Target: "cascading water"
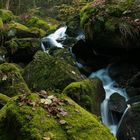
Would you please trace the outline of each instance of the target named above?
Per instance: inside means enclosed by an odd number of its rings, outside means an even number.
[[[115,87],[116,83],[109,77],[108,72],[108,68],[106,69],[102,69],[96,72],[94,72],[89,76],[92,77],[97,77],[101,79],[103,83],[104,88],[106,93],[105,100],[102,102],[101,107],[101,114],[103,123],[107,126],[114,135],[116,135],[117,130],[118,126],[118,123],[114,122],[116,121],[112,119],[110,119],[109,115],[108,102],[110,98],[111,95],[116,92],[125,97],[126,100],[128,100],[128,99],[125,89]]]
[[[65,40],[66,38],[66,33],[67,27],[65,26],[63,27],[61,27],[53,33],[49,35],[46,37],[42,38],[41,43],[41,47],[43,51],[46,51],[48,49],[44,47],[46,46],[43,44],[44,42],[47,43],[47,47],[49,48],[54,47],[63,48],[63,46],[61,42]]]

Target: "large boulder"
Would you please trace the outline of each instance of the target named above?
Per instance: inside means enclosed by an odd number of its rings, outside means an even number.
[[[122,0],[124,1],[118,0],[109,0],[111,1],[103,0],[94,0],[94,1],[90,3],[81,10],[81,24],[84,30],[85,30],[86,38],[89,42],[92,42],[92,47],[98,52],[103,54],[107,53],[108,54],[113,54],[111,53],[118,54],[116,53],[122,54],[127,50],[132,50],[133,48],[134,52],[136,48],[140,49],[140,39],[139,41],[140,36],[140,32],[139,28],[140,24],[140,13],[139,15],[140,6],[139,8],[140,2],[136,0]]]
[[[139,140],[140,138],[140,116],[139,118],[140,114],[140,103],[135,103],[133,104],[132,102],[131,107],[128,108],[123,117],[121,121],[118,129],[117,136],[118,140]]]
[[[20,94],[27,93],[27,94],[31,92],[30,91],[27,86],[24,80],[21,75],[20,70],[13,64],[7,63],[3,63],[5,64],[1,64],[0,67],[0,92],[10,97]]]
[[[35,53],[39,50],[41,50],[40,43],[40,39],[34,38],[13,38],[10,40],[5,42],[5,48],[7,49],[8,53],[9,60],[13,62],[20,63],[18,62],[22,63],[20,62],[24,63],[28,63],[32,60]]]
[[[63,90],[66,86],[72,82],[78,81],[81,80],[81,75],[77,68],[69,64],[65,60],[58,57],[55,57],[51,56],[44,52],[40,51],[39,52],[38,51],[34,57],[34,60],[25,68],[24,72],[24,76],[25,80],[31,89],[38,90],[44,90],[51,89],[55,90],[56,89]]]
[[[103,100],[104,100],[105,96],[105,92],[103,88],[102,82],[97,78],[93,78],[95,79],[88,79],[78,82],[74,82],[69,85],[64,89],[63,93],[70,97],[79,104],[86,109],[91,112],[99,116],[100,116],[100,105]]]
[[[72,139],[75,140],[98,140],[116,140],[116,138],[110,133],[108,129],[99,122],[95,116],[86,111],[74,102],[69,98],[63,95],[59,95],[58,97],[53,95],[45,96],[45,98],[41,97],[41,98],[36,94],[33,94],[29,95],[23,95],[16,98],[13,99],[15,100],[10,100],[7,105],[3,107],[0,111],[0,139],[3,140],[13,140],[17,139],[26,140],[62,140]]]

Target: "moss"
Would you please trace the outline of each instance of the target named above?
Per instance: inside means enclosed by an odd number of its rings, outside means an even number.
[[[105,96],[105,92],[103,88],[103,86],[100,80],[96,78],[94,79],[88,79],[78,82],[74,82],[69,85],[64,89],[63,93],[70,97],[83,107],[89,111],[95,114],[100,115],[100,105],[102,101],[103,101]]]
[[[138,20],[140,15],[139,12],[139,6],[140,2],[139,1],[131,0],[124,0],[122,1],[106,1],[105,3],[94,1],[86,5],[81,11],[81,24],[83,28],[85,31],[86,39],[91,41],[95,47],[102,48],[108,47],[131,49],[133,45],[135,48],[139,47],[140,42],[139,41],[140,34],[139,23],[137,22],[137,18]],[[109,40],[107,39],[110,38]]]
[[[3,22],[1,17],[0,19],[0,29],[4,28],[3,27]]]
[[[36,54],[33,61],[26,67],[24,73],[24,77],[30,88],[38,90],[46,89],[44,90],[51,89],[58,89],[63,90],[69,83],[80,80],[81,78],[80,72],[79,72],[77,68],[74,67],[69,64],[64,60],[60,58],[55,58],[57,57],[50,56],[46,53],[40,51],[36,53]]]
[[[35,27],[40,28],[44,30],[49,30],[50,29],[49,24],[45,21],[37,17],[34,16],[30,18],[27,22],[27,26],[30,27]]]
[[[17,29],[28,31],[30,29],[24,25],[14,21],[12,21],[12,22],[8,24],[8,28],[10,29],[14,29],[12,28]]]
[[[4,63],[5,64],[1,64],[0,67],[0,92],[10,97],[12,97],[12,96],[24,93],[29,93],[30,91],[27,86],[22,77],[20,73],[20,71],[14,64]]]
[[[71,103],[72,104],[67,104],[60,105],[61,109],[65,109],[69,115],[56,117],[57,116],[50,116],[47,110],[46,110],[40,106],[39,101],[40,103],[40,99],[37,94],[33,94],[25,98],[31,99],[30,100],[35,103],[34,107],[26,104],[20,105],[19,98],[12,100],[5,106],[0,110],[0,140],[4,139],[5,140],[13,140],[18,139],[25,140],[40,140],[44,139],[59,140],[85,140],[83,139],[92,140],[109,140],[116,140],[110,133],[108,129],[103,126],[96,118],[96,117],[92,115],[83,109],[70,99],[65,96],[61,95],[59,95],[58,99],[60,100],[64,100]],[[63,120],[66,123],[61,123],[59,122]]]
[[[0,9],[0,17],[2,18],[3,22],[9,22],[13,17],[14,19],[14,16],[12,12],[8,10],[2,9]]]
[[[9,97],[5,95],[0,93],[0,109],[5,105],[7,104],[10,99]]]

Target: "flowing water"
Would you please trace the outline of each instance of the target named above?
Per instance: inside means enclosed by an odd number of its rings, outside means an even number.
[[[125,97],[126,100],[128,100],[128,98],[125,89],[119,88],[120,87],[115,87],[116,83],[109,77],[108,72],[108,68],[104,69],[103,69],[96,71],[98,72],[94,72],[89,76],[92,77],[97,77],[101,79],[103,83],[103,84],[106,94],[105,98],[101,105],[101,114],[103,123],[107,126],[114,135],[116,135],[117,131],[121,122],[123,118],[124,115],[125,117],[125,112],[127,112],[128,108],[127,108],[122,117],[122,118],[119,123],[114,121],[114,119],[110,117],[108,105],[108,101],[109,101],[111,95],[116,92]],[[53,33],[46,37],[42,38],[41,47],[44,52],[47,52],[48,48],[52,47],[64,48],[63,47],[63,42],[67,37],[66,33],[67,27],[65,26],[63,27],[61,27]],[[80,33],[76,38],[77,41],[85,38],[84,34]],[[83,67],[82,66],[81,64],[77,62],[77,66],[79,67]],[[45,47],[44,42],[47,43],[47,48]],[[71,48],[70,49],[71,51]]]
[[[109,77],[108,72],[108,67],[107,69],[103,69],[96,71],[98,72],[94,72],[89,76],[92,77],[97,77],[101,79],[103,83],[103,84],[106,94],[105,98],[101,105],[101,115],[103,123],[107,126],[114,135],[116,135],[117,130],[118,126],[118,123],[116,122],[114,121],[116,120],[110,119],[108,106],[108,102],[111,95],[116,92],[125,97],[126,100],[128,100],[128,99],[125,89],[115,87],[116,83]]]
[[[65,26],[63,27],[61,27],[53,33],[49,35],[46,37],[42,38],[41,43],[41,47],[43,51],[45,51],[49,48],[54,47],[63,48],[63,44],[62,43],[66,38],[66,33],[67,27]],[[45,47],[44,43],[47,43],[47,46],[48,48]]]

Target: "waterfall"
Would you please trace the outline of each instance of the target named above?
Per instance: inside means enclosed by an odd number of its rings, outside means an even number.
[[[63,44],[62,43],[66,38],[66,33],[67,27],[65,26],[63,27],[61,27],[53,33],[47,36],[48,37],[43,37],[41,40],[41,47],[43,50],[44,51],[45,51],[49,48],[54,47],[63,48]],[[44,44],[45,42],[47,45],[47,49]]]
[[[103,83],[103,84],[106,94],[105,98],[101,105],[101,115],[103,123],[107,126],[114,135],[116,135],[118,123],[114,122],[116,121],[112,119],[112,121],[109,116],[108,102],[110,98],[111,95],[116,92],[123,96],[123,98],[124,96],[127,101],[128,99],[128,97],[126,93],[125,89],[119,88],[120,87],[115,87],[116,82],[111,79],[108,74],[108,68],[105,69],[103,69],[96,71],[98,72],[94,72],[89,76],[92,77],[97,77],[101,79]]]

